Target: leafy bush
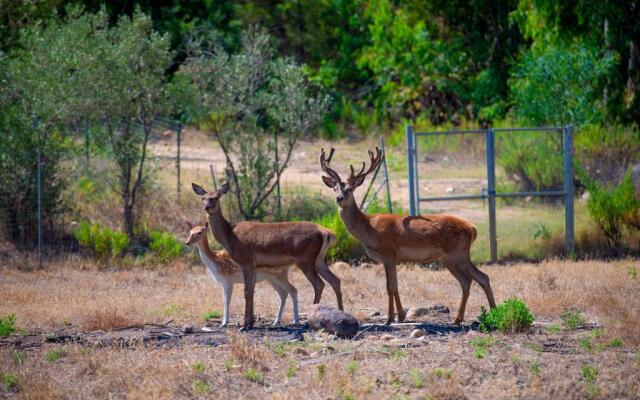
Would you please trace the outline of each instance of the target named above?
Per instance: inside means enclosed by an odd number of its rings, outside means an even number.
[[[518,134],[502,133],[497,135],[496,140],[497,153],[496,162],[504,169],[508,179],[514,182],[518,189],[527,191],[532,190],[540,190],[556,188],[563,183],[562,172],[562,144],[560,136],[556,134],[541,133],[537,134]]]
[[[329,213],[314,221],[320,225],[325,227],[333,231],[336,237],[336,244],[328,250],[327,255],[331,260],[345,260],[354,258],[354,255],[358,253],[359,243],[348,231],[341,218],[338,211],[336,211]]]
[[[82,221],[73,233],[75,237],[82,246],[90,250],[98,258],[115,257],[123,253],[129,242],[127,236],[123,233],[109,229],[111,228],[103,227],[99,223],[92,224],[87,221]]]
[[[159,231],[153,231],[149,234],[150,238],[149,248],[160,261],[167,262],[176,258],[182,255],[185,249],[184,244],[175,238],[171,233]]]
[[[635,189],[632,181],[631,174],[627,174],[619,185],[613,187],[609,187],[599,184],[585,176],[583,178],[589,191],[589,196],[587,204],[588,209],[591,216],[607,238],[611,247],[620,247],[622,241],[623,227],[631,225],[631,219],[640,209],[640,201],[635,196]]]
[[[16,331],[15,322],[16,319],[15,314],[11,314],[7,316],[0,317],[0,337],[6,337],[12,335]]]
[[[538,125],[551,124],[573,124],[579,126],[603,120],[605,112],[602,94],[607,76],[614,68],[616,61],[615,57],[608,53],[604,54],[597,49],[580,42],[568,46],[562,45],[551,45],[534,49],[526,53],[516,67],[515,72],[509,83],[517,115],[530,123]]]
[[[477,318],[480,322],[480,329],[485,332],[496,330],[503,332],[519,332],[524,331],[531,326],[534,320],[533,316],[524,302],[516,298],[512,298],[503,302],[496,307],[488,312],[483,308],[481,315]]]

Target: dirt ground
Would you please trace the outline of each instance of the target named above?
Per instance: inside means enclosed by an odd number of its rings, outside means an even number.
[[[339,339],[326,333],[309,331],[303,319],[312,299],[312,288],[296,270],[291,281],[299,290],[303,323],[291,326],[291,303],[287,304],[283,326],[270,327],[278,303],[270,286],[258,285],[256,296],[258,328],[248,333],[238,333],[243,306],[242,290],[237,286],[232,303],[231,327],[220,329],[217,315],[206,322],[202,315],[222,308],[222,293],[199,266],[177,263],[168,268],[122,270],[113,265],[99,267],[81,259],[70,259],[40,271],[23,271],[8,267],[0,269],[0,316],[16,314],[17,334],[0,339],[0,398],[255,398],[292,399],[431,398],[435,399],[592,398],[631,399],[640,398],[640,281],[637,276],[638,260],[572,262],[566,261],[484,267],[499,302],[515,295],[526,302],[537,319],[531,331],[520,334],[479,333],[473,321],[487,301],[478,286],[473,287],[463,327],[451,326],[461,291],[451,274],[406,265],[399,269],[400,291],[405,307],[432,307],[429,315],[405,324],[383,327],[386,299],[382,266],[367,264],[355,267],[337,263],[331,268],[341,277],[346,310],[356,316],[362,325],[355,339]],[[587,322],[571,328],[565,327],[560,316],[568,308],[582,310]],[[335,295],[327,285],[321,303],[335,306]],[[416,328],[425,334],[420,338],[409,337]],[[7,377],[16,377],[16,384],[8,384]]]

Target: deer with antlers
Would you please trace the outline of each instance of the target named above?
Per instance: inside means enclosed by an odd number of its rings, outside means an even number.
[[[311,222],[289,222],[267,223],[244,221],[231,226],[222,213],[219,200],[229,189],[229,183],[224,183],[217,192],[209,192],[193,182],[192,187],[195,193],[201,196],[203,206],[208,215],[209,225],[214,237],[224,248],[235,262],[240,265],[244,278],[245,312],[243,328],[248,330],[253,324],[253,301],[256,277],[256,265],[265,268],[276,268],[296,264],[311,283],[314,289],[314,304],[319,303],[324,285],[320,275],[331,285],[335,292],[339,310],[343,309],[342,297],[339,278],[331,272],[325,261],[326,252],[336,241],[335,235],[330,231]]]
[[[396,264],[400,262],[429,262],[440,259],[459,282],[462,289],[462,296],[455,323],[460,324],[463,320],[472,280],[476,281],[484,290],[491,308],[495,308],[495,301],[488,277],[473,264],[470,257],[470,248],[477,235],[476,227],[470,222],[450,215],[403,216],[387,214],[368,215],[362,212],[357,205],[353,193],[364,181],[367,175],[376,170],[382,159],[382,152],[376,146],[376,154],[369,150],[371,166],[365,171],[366,163],[363,162],[362,168],[357,174],[351,164],[349,176],[346,183],[341,180],[341,176],[328,166],[336,149],[331,148],[328,158],[322,148],[320,159],[321,168],[329,176],[322,176],[324,183],[335,192],[340,215],[348,231],[361,242],[368,256],[384,265],[388,297],[388,314],[386,325],[394,321],[394,299],[400,323],[405,318],[399,295]]]

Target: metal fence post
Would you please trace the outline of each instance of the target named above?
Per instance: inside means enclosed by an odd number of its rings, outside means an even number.
[[[180,200],[181,180],[181,168],[180,164],[181,160],[181,123],[178,122],[176,127],[177,137],[177,153],[176,162],[177,184],[177,195],[178,201]]]
[[[489,128],[486,132],[486,146],[487,180],[487,186],[489,213],[489,230],[490,250],[491,262],[493,263],[497,262],[497,238],[496,227],[495,180],[495,134],[493,128]]]
[[[381,147],[384,157],[383,162],[384,182],[386,189],[386,198],[387,206],[389,213],[393,213],[391,198],[390,194],[389,177],[388,173],[386,155],[386,151],[384,143],[384,139],[381,135],[380,140]]]
[[[575,253],[574,232],[574,204],[573,200],[574,196],[574,181],[573,158],[573,125],[568,125],[563,130],[563,161],[565,204],[565,231],[566,235],[565,242],[567,256],[571,257]]]
[[[42,247],[43,241],[42,206],[42,181],[41,152],[38,148],[37,155],[37,235],[38,257],[38,263],[40,270],[42,267]]]
[[[413,142],[414,144],[412,126],[407,124],[405,131],[406,131],[407,154],[408,172],[409,201],[409,207],[410,215],[416,215],[415,193],[414,170],[414,157]]]

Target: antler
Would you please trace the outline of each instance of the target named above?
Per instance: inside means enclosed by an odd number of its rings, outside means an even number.
[[[378,166],[382,160],[382,152],[376,145],[376,155],[370,149],[368,152],[371,163],[370,167],[365,171],[366,163],[362,161],[362,169],[356,175],[354,168],[351,164],[350,166],[350,175],[347,181],[349,184],[353,184],[359,178],[367,175],[375,170]]]
[[[334,147],[330,149],[329,157],[326,159],[326,154],[324,149],[322,147],[320,158],[320,164],[323,171],[331,177],[334,181],[338,182],[342,181],[338,173],[334,170],[330,168],[328,164],[329,164],[335,151]]]

